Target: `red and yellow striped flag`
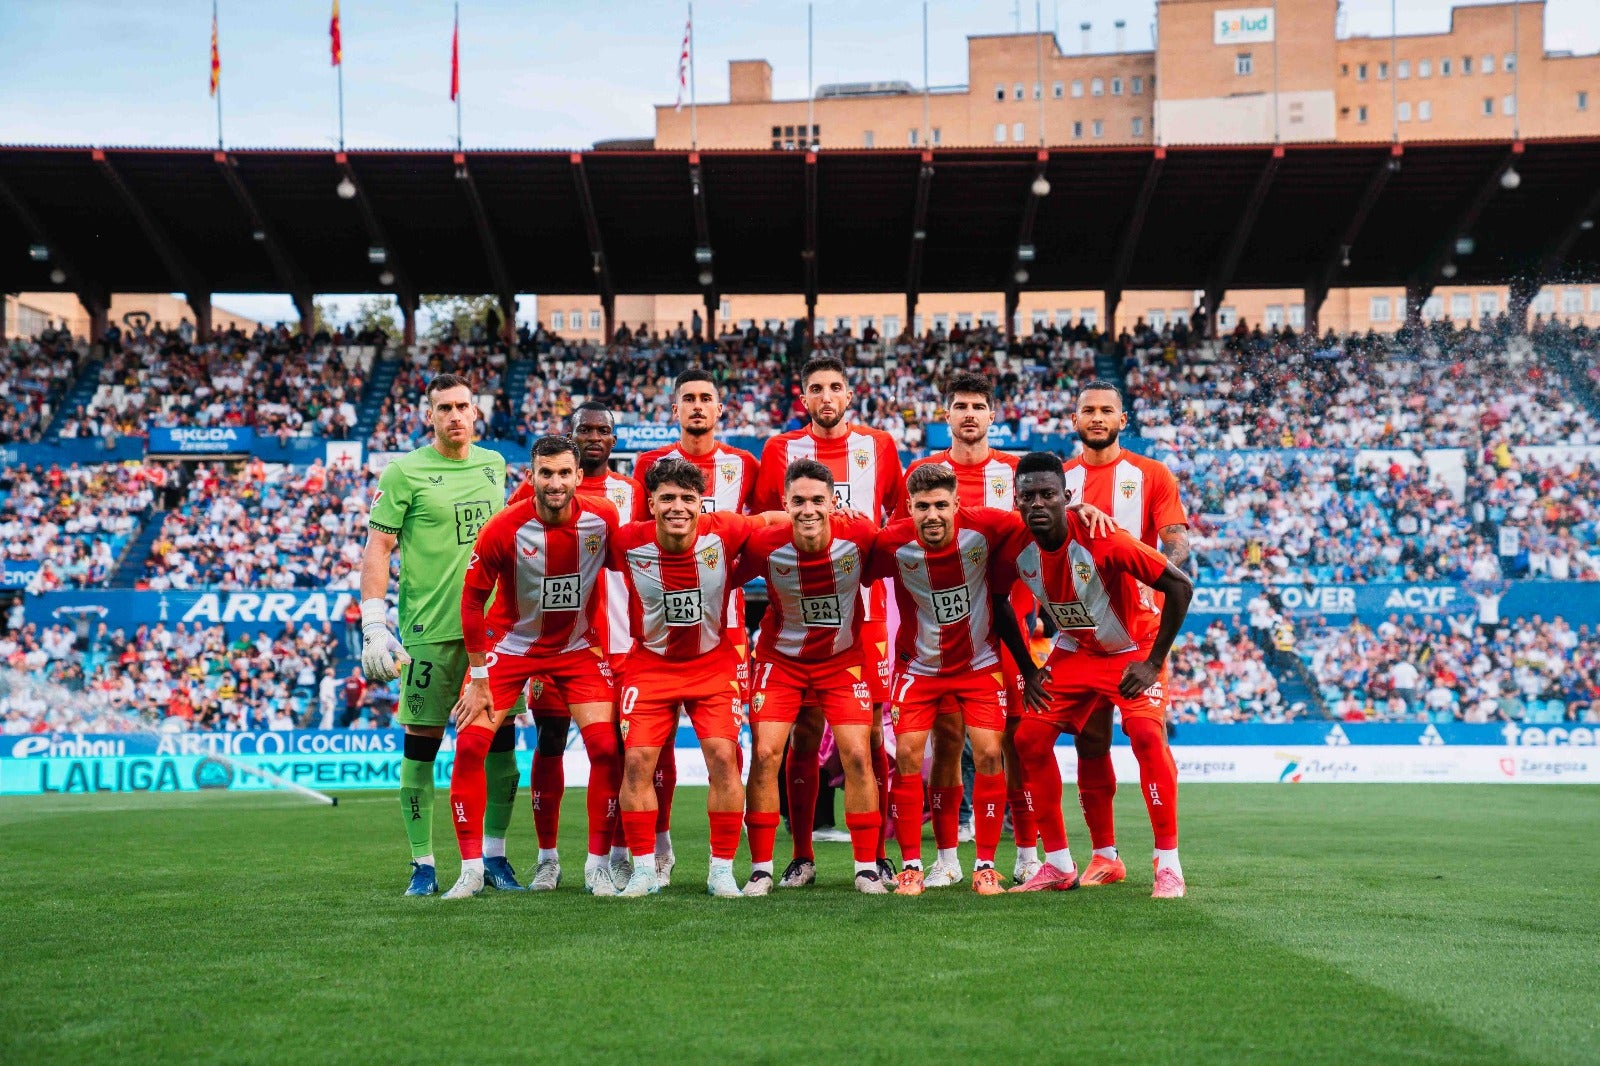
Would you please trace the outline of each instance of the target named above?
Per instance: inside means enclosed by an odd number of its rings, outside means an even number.
[[[218,29],[217,18],[214,11],[211,39],[210,60],[210,95],[214,98],[219,90],[221,65],[218,38]]]
[[[338,66],[342,65],[342,42],[340,22],[339,0],[333,0],[330,30],[331,65]]]

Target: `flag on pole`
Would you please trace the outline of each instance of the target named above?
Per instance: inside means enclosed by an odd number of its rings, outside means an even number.
[[[453,102],[458,99],[460,91],[459,35],[459,10],[457,10],[452,40],[451,59],[450,98]]]
[[[687,22],[681,48],[678,69],[679,91],[674,111],[681,111],[687,86],[687,75],[690,58],[692,19],[692,15]]]
[[[214,10],[211,39],[210,58],[210,96],[215,97],[218,92],[220,81],[220,60],[217,17]]]
[[[339,0],[333,0],[330,28],[331,65],[342,66],[342,40],[340,23]]]

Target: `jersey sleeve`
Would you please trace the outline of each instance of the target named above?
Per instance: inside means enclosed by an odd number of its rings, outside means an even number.
[[[757,512],[782,509],[782,491],[787,451],[787,441],[781,438],[773,438],[766,442],[758,465],[752,510]]]
[[[885,433],[880,433],[877,438],[878,447],[877,466],[879,481],[880,505],[884,516],[901,516],[906,507],[905,478],[898,450],[892,437]]]
[[[759,477],[759,465],[755,456],[748,452],[741,450],[739,454],[743,469],[741,509],[744,514],[753,514],[763,509],[757,507],[757,488]]]
[[[873,582],[896,577],[895,553],[910,535],[909,519],[892,524],[874,535],[865,573],[864,582]]]
[[[711,531],[722,538],[726,550],[731,558],[738,555],[757,532],[765,527],[765,523],[757,517],[735,514],[727,512],[714,512],[702,516],[702,522],[709,523]]]
[[[396,462],[391,462],[380,476],[378,489],[374,496],[369,512],[369,527],[396,536],[400,534],[411,505],[413,493],[411,481],[403,466]]]
[[[981,531],[988,544],[988,576],[991,594],[1006,594],[1016,581],[1015,559],[1020,547],[1019,534],[1026,537],[1027,531],[1019,514],[994,508],[981,507],[972,509],[969,513],[973,526]]]
[[[863,518],[851,519],[835,530],[835,536],[842,536],[856,544],[860,552],[862,564],[862,572],[859,582],[863,590],[874,584],[879,580],[871,571],[871,562],[874,552],[874,545],[880,531],[870,520]]]
[[[911,473],[930,460],[926,457],[915,460],[905,468],[903,477],[899,479],[900,489],[894,510],[887,512],[889,521],[909,517],[909,499],[904,490],[904,486]]]
[[[642,487],[649,472],[659,457],[658,450],[652,449],[641,454],[636,458],[632,476]]]
[[[1157,531],[1172,525],[1188,525],[1188,519],[1179,495],[1177,478],[1164,464],[1152,463],[1150,467],[1152,487],[1147,506],[1154,521],[1154,527]]]
[[[1109,536],[1099,537],[1090,541],[1091,551],[1097,566],[1103,569],[1113,568],[1129,574],[1147,585],[1153,585],[1166,570],[1167,561],[1164,555],[1136,539],[1120,527]]]
[[[509,530],[515,527],[515,520],[500,521],[500,517],[512,514],[508,509],[488,522],[480,532],[464,574],[461,598],[461,621],[464,645],[469,653],[482,654],[488,651],[489,641],[485,610],[495,588],[509,540]]]
[[[531,477],[526,477],[512,494],[507,502],[508,506],[533,497],[533,486]]]
[[[737,586],[742,586],[759,577],[765,577],[767,557],[775,544],[764,531],[753,536],[736,555],[737,562],[732,572],[732,583]]]
[[[627,478],[633,488],[633,502],[632,515],[618,515],[622,523],[647,520],[649,516],[648,503],[642,481],[635,478]]]

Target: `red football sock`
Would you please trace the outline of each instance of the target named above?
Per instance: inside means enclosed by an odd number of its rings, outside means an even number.
[[[1027,806],[1035,819],[1040,839],[1047,851],[1060,851],[1068,846],[1061,801],[1063,785],[1059,767],[1054,751],[1059,731],[1041,722],[1025,718],[1017,730],[1015,741],[1024,777],[1023,805]]]
[[[1007,802],[1011,812],[1014,841],[1020,851],[1029,851],[1036,847],[1038,836],[1037,824],[1032,810],[1027,801],[1025,787],[1007,791]]]
[[[924,786],[920,775],[897,774],[891,799],[891,815],[894,821],[897,840],[903,861],[921,861],[923,797]]]
[[[557,848],[561,802],[564,794],[564,758],[560,756],[544,756],[535,751],[532,758],[530,790],[534,820],[539,849],[551,850]]]
[[[743,815],[740,811],[708,811],[711,858],[731,860],[736,856],[740,840]]]
[[[992,863],[1002,832],[1006,791],[1005,775],[1002,771],[994,774],[979,774],[975,777],[973,795],[975,852],[978,861]]]
[[[1077,766],[1077,778],[1080,804],[1089,830],[1092,849],[1115,848],[1115,825],[1113,803],[1116,787],[1116,780],[1112,757],[1108,754],[1097,758],[1079,758]]]
[[[960,805],[963,793],[962,785],[933,787],[931,791],[932,818],[936,847],[942,850],[953,849],[958,846]]]
[[[482,822],[487,803],[487,787],[484,762],[494,737],[494,730],[475,725],[458,732],[450,788],[452,818],[461,855],[464,860],[482,858]]]
[[[668,743],[661,748],[654,776],[654,785],[658,806],[655,832],[670,832],[672,806],[677,778],[677,768],[675,754],[675,736],[669,738]]]
[[[1166,740],[1163,724],[1147,718],[1124,718],[1124,727],[1139,765],[1141,788],[1154,833],[1154,847],[1161,850],[1176,849],[1178,845],[1178,797],[1176,764]]]
[[[878,812],[879,816],[878,837],[876,847],[876,859],[881,860],[886,857],[886,845],[892,820],[890,814],[891,769],[886,748],[880,745],[871,749],[872,763],[878,791]]]
[[[619,820],[623,828],[629,849],[637,862],[641,856],[654,855],[656,811],[631,811],[625,810],[620,813]]]
[[[818,750],[802,751],[791,746],[787,754],[785,770],[788,789],[790,831],[793,842],[793,859],[814,861],[813,834],[818,797],[820,771]]]
[[[854,813],[847,812],[845,816],[846,825],[850,835],[854,862],[859,863],[874,863],[879,853],[880,830],[882,819],[877,811]]]
[[[750,855],[752,863],[769,863],[773,861],[776,832],[781,820],[781,813],[773,811],[748,811],[745,817]]]
[[[615,730],[610,722],[597,722],[583,728],[580,732],[591,764],[587,794],[588,832],[588,852],[592,855],[607,855],[617,822],[621,773],[621,757]]]

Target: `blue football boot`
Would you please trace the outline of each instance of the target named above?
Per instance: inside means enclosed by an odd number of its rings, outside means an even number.
[[[437,893],[438,889],[435,867],[413,861],[411,878],[405,896],[429,896]]]
[[[491,887],[499,891],[526,891],[525,887],[517,879],[514,871],[508,860],[503,857],[485,857],[484,862],[484,882],[487,887]]]

